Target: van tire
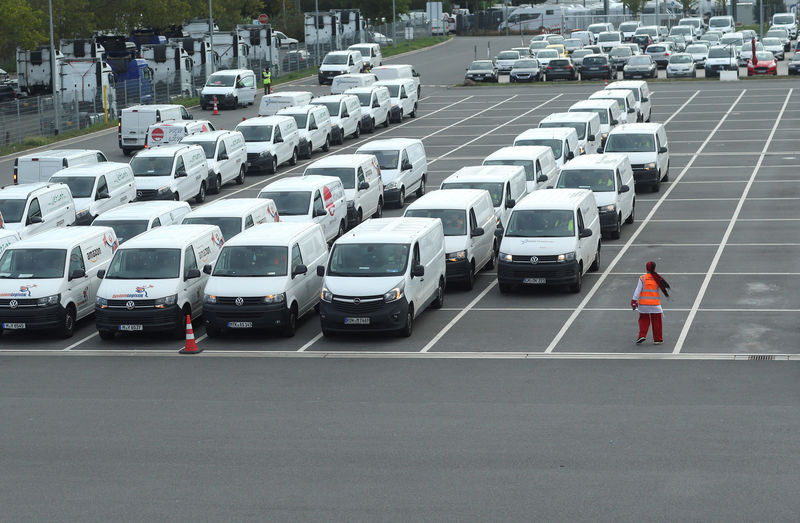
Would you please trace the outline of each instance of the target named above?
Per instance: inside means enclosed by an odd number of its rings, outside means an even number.
[[[417,198],[422,197],[425,193],[426,176],[424,174],[421,179],[420,185],[416,191],[415,194]]]
[[[397,208],[402,209],[405,203],[405,189],[401,187],[400,191],[397,204]]]
[[[186,335],[186,317],[191,315],[191,310],[188,305],[179,311],[177,319],[176,325],[173,332],[173,337],[176,339],[184,339]]]
[[[267,165],[267,169],[266,169],[269,174],[273,174],[276,173],[277,169],[277,159],[273,156],[271,159],[270,163]]]
[[[634,223],[635,205],[635,201],[634,199],[630,215],[628,217],[625,221],[626,224],[632,224]]]
[[[440,277],[439,282],[437,289],[436,297],[431,304],[431,308],[436,309],[441,309],[444,303],[445,285],[445,279]]]
[[[330,135],[327,135],[323,146],[322,147],[322,151],[326,152],[328,151],[330,147],[331,139]]]
[[[57,333],[59,337],[64,339],[72,337],[74,333],[76,318],[76,311],[74,305],[69,304],[66,309],[62,321],[61,326],[58,328]]]
[[[180,197],[178,193],[176,192],[174,195],[174,201],[180,201]]]
[[[589,271],[592,272],[596,272],[599,270],[600,264],[600,259],[601,245],[598,241],[598,244],[595,258],[590,266]]]
[[[416,118],[417,110],[417,103],[415,102],[413,109],[410,113],[409,116],[412,118]]]
[[[494,268],[496,264],[497,251],[496,246],[496,240],[493,244],[489,260],[484,267],[484,270],[490,270]]]
[[[204,202],[206,198],[206,186],[205,182],[202,182],[201,185],[200,189],[198,193],[195,198],[196,203],[200,204]]]
[[[282,331],[283,336],[289,338],[294,336],[296,332],[297,323],[298,315],[297,309],[297,305],[293,303],[290,308],[289,313],[286,324],[283,326]]]
[[[312,157],[313,148],[313,144],[310,140],[307,145],[305,155],[304,153],[304,158],[307,159],[311,159]]]
[[[339,227],[336,238],[338,239],[344,235],[346,231],[346,224],[344,220],[342,220]]]
[[[215,179],[215,184],[213,192],[213,194],[219,194],[221,191],[222,182],[221,177],[220,175],[217,175]]]
[[[475,268],[474,261],[470,262],[470,267],[468,271],[464,282],[464,286],[466,290],[471,290],[474,288],[475,278]]]
[[[131,156],[133,150],[124,148],[122,150],[123,154],[127,157]]]
[[[240,185],[244,184],[245,180],[245,175],[246,175],[245,171],[245,167],[243,164],[240,168],[239,174],[235,180],[236,184]]]
[[[404,337],[409,337],[413,334],[414,312],[413,305],[409,304],[406,316],[406,322],[404,326],[399,330],[399,336]]]
[[[296,146],[293,150],[292,156],[289,162],[290,165],[293,166],[297,164],[298,158],[298,150]]]
[[[369,132],[372,133],[375,131],[376,127],[376,123],[374,118],[371,119],[371,124]]]
[[[240,106],[239,100],[237,96],[236,98],[235,96],[233,106],[234,109],[238,109]]]
[[[380,218],[382,217],[383,207],[383,202],[382,198],[379,198],[376,210],[372,217],[375,218]]]
[[[98,334],[100,338],[101,339],[107,341],[113,340],[115,338],[116,332],[111,330],[107,330],[103,329],[104,330],[98,330]]]
[[[206,333],[209,338],[215,338],[220,336],[222,332],[221,329],[220,329],[212,324],[208,324],[207,326],[206,324]]]
[[[352,134],[352,138],[357,139],[360,137],[361,131],[361,127],[360,123],[357,123],[356,129],[354,133]]]
[[[669,181],[669,161],[667,167],[665,174],[663,176],[662,181]]]
[[[621,214],[617,215],[615,230],[611,231],[609,235],[610,239],[619,239],[621,235],[621,231],[622,219]]]
[[[574,284],[570,284],[569,288],[570,292],[575,293],[580,293],[582,286],[582,276],[583,272],[582,263],[580,263],[578,267],[577,280]]]
[[[357,212],[356,225],[362,223],[363,219],[363,214],[361,209],[360,208]]]

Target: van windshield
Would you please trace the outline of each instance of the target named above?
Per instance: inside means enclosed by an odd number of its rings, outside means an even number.
[[[404,216],[409,217],[432,218],[439,218],[442,222],[445,236],[462,236],[466,235],[466,211],[462,210],[426,209],[409,209]]]
[[[336,65],[347,64],[348,58],[347,54],[329,54],[323,59],[323,64]]]
[[[594,192],[612,192],[615,190],[614,181],[614,170],[592,169],[579,169],[577,170],[562,170],[557,185],[558,188],[579,188],[591,190]]]
[[[333,168],[319,167],[317,168],[307,168],[303,175],[317,175],[338,177],[342,182],[344,189],[355,189],[355,170],[352,168]]]
[[[273,126],[269,125],[245,125],[237,128],[237,131],[241,132],[246,142],[270,142],[272,139],[272,132]]]
[[[204,151],[205,157],[208,159],[214,159],[216,150],[216,142],[203,140],[194,141],[185,139],[180,142],[183,143],[193,145],[198,145],[202,147]]]
[[[728,27],[730,24],[729,20],[725,18],[711,18],[709,22],[709,26],[712,27]]]
[[[655,151],[655,139],[653,134],[610,134],[605,147],[605,152],[650,152]]]
[[[181,223],[186,224],[217,225],[221,230],[224,239],[229,240],[242,231],[242,219],[238,217],[185,217]]]
[[[272,191],[268,192],[263,192],[258,195],[258,198],[273,200],[278,210],[279,216],[304,216],[309,214],[309,209],[311,192],[305,191]]]
[[[483,162],[483,165],[495,165],[518,166],[523,166],[525,171],[527,181],[535,181],[535,166],[533,160],[517,159],[498,159],[496,160],[487,160]]]
[[[135,176],[170,176],[172,171],[173,157],[135,157],[129,162]]]
[[[494,207],[500,207],[503,200],[503,183],[489,182],[450,182],[452,183],[443,184],[441,188],[444,189],[472,189],[487,190],[491,195]]]
[[[551,148],[556,159],[561,158],[562,154],[562,141],[557,139],[534,138],[536,139],[521,139],[514,142],[514,146],[546,146]]]
[[[169,279],[178,278],[180,273],[181,259],[181,249],[161,248],[152,249],[148,248],[119,249],[112,260],[107,273],[104,279],[132,279],[136,280]]]
[[[362,57],[370,57],[372,54],[372,49],[369,47],[350,47],[351,50],[357,51],[361,53]]]
[[[353,277],[384,277],[404,274],[406,269],[409,251],[409,244],[381,244],[369,243],[367,244],[335,244],[330,256],[330,263],[328,275],[332,276]]]
[[[388,89],[390,96],[390,97],[395,98],[399,97],[400,85],[394,84],[396,85],[383,85]]]
[[[65,183],[69,188],[73,198],[87,198],[92,196],[95,180],[95,179],[91,177],[64,176],[50,177],[50,183]]]
[[[225,246],[220,253],[213,272],[213,276],[230,277],[262,277],[287,276],[287,261],[288,251],[287,247],[279,246]]]
[[[640,101],[640,93],[638,88],[630,89],[632,88],[616,87],[609,87],[608,90],[615,91],[630,91],[633,95],[635,101]],[[650,58],[647,56],[642,57],[649,62]]]
[[[4,200],[0,200],[0,213],[2,216],[4,221],[10,223],[17,223],[21,221],[27,200],[25,199],[8,199]]]
[[[312,105],[320,105],[324,106],[328,109],[330,116],[334,117],[339,115],[340,101],[334,101],[332,102],[313,102]]]
[[[0,259],[0,278],[7,279],[51,279],[63,277],[67,251],[62,249],[7,249]],[[22,295],[30,292],[27,288],[19,288]]]
[[[773,18],[773,24],[780,24],[785,25],[794,24],[795,20],[793,15],[775,15]]]
[[[94,226],[102,226],[111,227],[114,231],[120,244],[127,240],[148,230],[148,220],[128,220],[112,221],[96,220],[91,224]]]
[[[395,150],[366,150],[368,151],[361,151],[366,154],[373,154],[377,159],[381,169],[398,169],[399,151]]]
[[[205,85],[208,87],[230,87],[234,86],[235,81],[236,77],[233,75],[211,75],[208,79]]]
[[[572,211],[566,210],[526,210],[512,212],[505,235],[509,237],[574,237],[574,216]]]
[[[293,114],[289,115],[291,116],[295,119],[298,129],[305,129],[307,123],[308,117],[307,113],[303,113],[299,114]]]
[[[541,122],[539,128],[572,128],[576,130],[579,139],[584,139],[586,135],[586,124],[579,122]]]
[[[369,107],[371,103],[371,99],[372,93],[370,92],[358,92],[354,94],[358,97],[360,105],[363,107]]]
[[[601,124],[609,124],[608,114],[608,110],[601,108],[594,109],[588,108],[574,108],[576,109],[570,109],[569,113],[570,112],[582,112],[593,113],[598,114]]]

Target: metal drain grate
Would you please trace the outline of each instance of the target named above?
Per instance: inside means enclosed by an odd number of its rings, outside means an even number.
[[[750,355],[747,360],[773,360],[775,359],[775,355]]]

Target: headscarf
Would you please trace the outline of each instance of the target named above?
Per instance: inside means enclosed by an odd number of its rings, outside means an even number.
[[[665,296],[669,297],[667,289],[671,288],[666,280],[660,275],[655,271],[656,263],[652,261],[648,261],[646,265],[646,269],[649,274],[654,277],[656,281],[658,286]]]

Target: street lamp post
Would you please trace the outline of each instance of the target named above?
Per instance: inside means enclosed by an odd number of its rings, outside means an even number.
[[[392,10],[393,14],[392,19],[392,32],[393,46],[395,47],[397,46],[396,23],[396,13],[395,0],[392,0]]]
[[[209,0],[209,33],[210,37],[211,57],[211,73],[215,73],[215,59],[214,38],[213,21],[213,17],[212,0]]]
[[[315,0],[315,7],[314,22],[316,37],[316,47],[315,62],[319,65],[320,56],[319,58],[320,51],[319,30],[319,24],[318,20],[319,14],[318,0]]]
[[[52,0],[49,0],[49,19],[50,41],[51,80],[53,99],[55,124],[55,128],[54,130],[56,135],[59,133],[60,93],[57,86],[57,71],[55,49],[54,42],[53,15]]]

